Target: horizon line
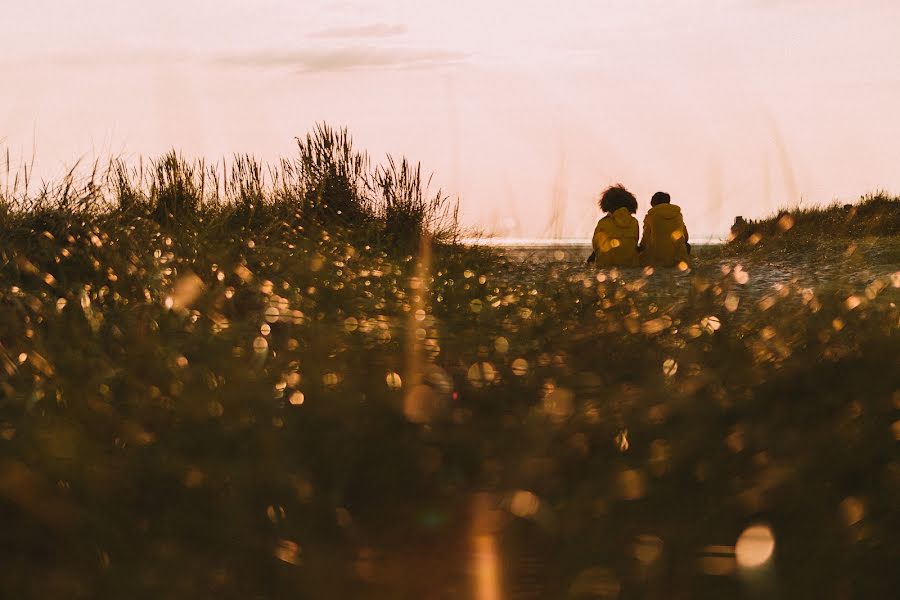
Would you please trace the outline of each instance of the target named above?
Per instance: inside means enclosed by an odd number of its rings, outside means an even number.
[[[515,237],[493,236],[486,235],[484,236],[472,236],[460,238],[460,242],[466,245],[503,246],[554,247],[563,246],[581,246],[590,247],[592,242],[590,237],[566,238]],[[726,240],[728,236],[710,235],[692,236],[692,242],[700,245],[707,244],[720,244]]]

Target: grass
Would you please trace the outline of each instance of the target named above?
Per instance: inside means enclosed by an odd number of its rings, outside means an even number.
[[[58,183],[44,183],[36,193],[30,190],[27,166],[23,170],[24,176],[11,173],[7,154],[7,183],[0,192],[0,215],[10,235],[42,229],[58,235],[77,223],[89,221],[165,231],[176,237],[208,237],[212,239],[239,233],[251,238],[282,226],[340,231],[342,237],[362,245],[375,244],[394,253],[414,253],[423,234],[439,245],[458,245],[457,205],[439,191],[429,192],[430,179],[423,178],[420,165],[388,156],[385,165],[372,165],[367,155],[354,149],[349,132],[319,125],[311,134],[297,139],[298,157],[267,167],[249,155],[236,155],[231,162],[208,165],[203,161],[191,161],[173,151],[159,158],[133,166],[117,159],[103,169],[96,162],[87,175],[79,175],[78,164]]]
[[[813,248],[822,244],[823,240],[856,241],[869,237],[890,238],[900,236],[900,198],[890,196],[883,192],[865,196],[856,204],[835,203],[829,206],[803,209],[781,210],[777,215],[757,221],[735,222],[729,244],[742,250],[754,247],[763,248],[788,245]]]
[[[0,236],[0,583],[10,596],[29,598],[162,597],[471,598],[496,551],[503,597],[889,597],[895,588],[900,467],[896,453],[900,391],[894,378],[900,278],[893,258],[848,238],[839,265],[808,251],[802,269],[784,270],[767,253],[729,250],[699,256],[691,272],[593,271],[572,260],[517,264],[485,249],[459,247],[443,229],[442,204],[430,200],[418,169],[396,160],[373,174],[334,132],[321,131],[300,143],[301,157],[267,171],[249,158],[229,177],[171,154],[143,169],[117,165],[103,185],[66,183],[6,200]],[[757,523],[769,528],[775,538],[774,556],[761,568],[742,567],[732,553],[741,533]]]

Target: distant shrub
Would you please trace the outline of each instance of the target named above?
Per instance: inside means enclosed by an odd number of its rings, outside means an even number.
[[[369,173],[369,158],[365,153],[357,152],[353,147],[352,139],[346,129],[335,129],[320,123],[305,139],[297,138],[299,155],[297,161],[297,168],[303,183],[303,209],[314,217],[341,221],[350,226],[359,224],[369,216],[371,207],[366,192],[366,186]]]
[[[439,191],[432,195],[428,193],[429,180],[423,182],[420,164],[412,164],[404,158],[398,162],[389,155],[386,166],[379,166],[374,172],[375,206],[376,216],[383,221],[385,236],[390,243],[408,252],[413,250],[418,243],[423,233],[429,233],[440,241],[453,241],[457,233],[457,206]]]
[[[783,209],[773,216],[756,221],[737,218],[732,228],[730,246],[735,247],[751,246],[770,247],[788,243],[793,247],[821,244],[825,240],[845,240],[869,236],[900,236],[900,198],[888,196],[884,191],[863,196],[857,204],[836,203],[826,207]]]
[[[251,155],[235,155],[226,184],[225,196],[227,200],[233,203],[239,217],[245,220],[252,219],[255,213],[266,202],[266,193],[264,185],[263,165]]]
[[[145,208],[146,199],[140,188],[140,173],[130,168],[122,159],[117,159],[111,164],[109,177],[112,194],[117,201],[118,207],[122,212],[129,213],[141,208]],[[139,183],[134,183],[136,178]]]
[[[171,151],[152,164],[150,195],[152,215],[159,223],[171,223],[195,216],[201,204],[205,177],[204,167],[203,163],[191,164],[173,151]]]

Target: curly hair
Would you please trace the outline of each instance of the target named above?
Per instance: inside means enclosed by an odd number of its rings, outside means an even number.
[[[621,184],[616,184],[606,189],[602,195],[599,203],[601,210],[607,213],[611,213],[621,208],[625,208],[633,215],[637,210],[637,201],[634,195],[630,192]]]

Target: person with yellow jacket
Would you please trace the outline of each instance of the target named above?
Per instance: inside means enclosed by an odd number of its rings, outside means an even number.
[[[674,267],[681,263],[690,264],[690,245],[688,239],[688,232],[679,206],[672,204],[669,194],[662,192],[656,192],[651,199],[651,207],[644,219],[643,236],[640,246],[642,263],[653,267]]]
[[[633,215],[637,210],[637,200],[627,189],[620,185],[616,185],[607,189],[602,195],[600,202],[600,209],[608,214],[599,220],[595,229],[592,241],[594,251],[588,261],[603,267],[636,267],[640,265],[638,252],[639,224]]]

